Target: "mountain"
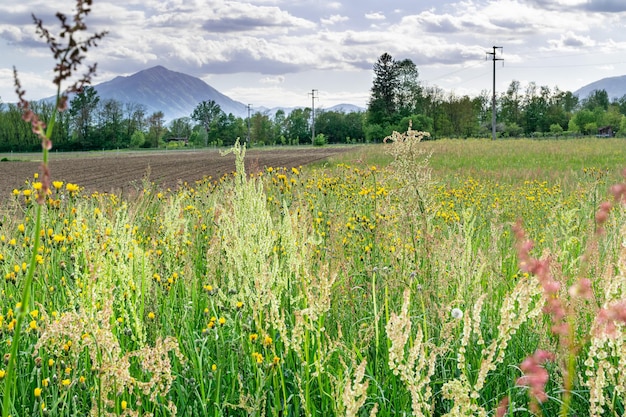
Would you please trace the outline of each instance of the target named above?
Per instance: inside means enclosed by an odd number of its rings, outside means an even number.
[[[620,76],[604,78],[584,86],[572,93],[582,99],[588,97],[594,90],[605,90],[608,94],[609,100],[616,98],[620,98],[626,94],[626,75]]]
[[[119,76],[109,81],[94,85],[101,99],[114,99],[123,103],[136,103],[146,105],[148,115],[157,111],[162,111],[167,121],[182,117],[189,117],[197,105],[203,101],[214,100],[226,114],[231,113],[239,117],[247,117],[247,108],[245,104],[231,99],[206,83],[198,78],[182,73],[169,70],[161,66],[156,66],[128,76]]]
[[[364,112],[366,110],[356,105],[343,103],[326,108],[322,107],[316,107],[316,113],[324,111],[344,113],[360,112]],[[269,108],[261,106],[253,108],[253,112],[258,112],[269,115],[270,117],[274,117],[278,111],[282,111],[288,116],[292,111],[296,109],[301,109],[305,107],[277,107]]]
[[[361,112],[365,111],[365,109],[358,106],[352,104],[342,103],[343,104],[338,104],[331,107],[323,110],[344,113]]]

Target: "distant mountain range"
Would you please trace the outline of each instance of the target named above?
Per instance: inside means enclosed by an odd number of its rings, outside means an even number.
[[[604,78],[586,85],[572,93],[582,99],[588,97],[593,91],[600,90],[604,90],[607,92],[609,100],[613,100],[615,98],[620,98],[626,95],[626,75],[620,76]]]
[[[162,111],[167,122],[180,117],[189,117],[199,103],[210,100],[215,101],[226,114],[231,113],[236,116],[246,118],[248,110],[245,104],[230,98],[200,79],[186,74],[169,70],[162,66],[156,66],[128,76],[119,76],[109,81],[93,85],[101,99],[112,99],[125,103],[137,103],[146,106],[148,114],[158,111]],[[349,104],[341,104],[323,110],[350,112],[364,110],[357,106]],[[278,110],[282,109],[288,114],[294,108],[270,108],[260,107],[253,109],[253,112],[267,113],[273,116]]]

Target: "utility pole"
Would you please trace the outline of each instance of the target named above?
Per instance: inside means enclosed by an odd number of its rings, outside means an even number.
[[[248,113],[247,122],[247,140],[246,140],[248,147],[250,144],[250,125],[251,109],[252,105],[248,103],[247,108],[247,115]]]
[[[496,53],[497,49],[503,50],[503,47],[492,46],[494,52],[487,52],[486,55],[492,55],[493,67],[493,86],[492,90],[493,94],[492,99],[492,140],[496,140],[496,61],[503,61],[503,58],[497,58]]]
[[[310,94],[312,98],[312,118],[311,122],[312,130],[312,145],[314,145],[315,135],[315,101],[318,97],[317,98],[316,93],[319,91],[315,89],[312,89],[312,92],[308,94]]]

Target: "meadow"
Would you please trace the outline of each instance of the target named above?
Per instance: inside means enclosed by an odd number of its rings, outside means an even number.
[[[318,163],[298,167],[264,166],[260,172],[245,172],[245,148],[234,147],[237,171],[217,179],[205,179],[171,191],[144,180],[139,194],[123,198],[115,194],[81,190],[81,185],[55,176],[42,206],[34,199],[42,185],[36,172],[14,193],[0,224],[0,376],[0,397],[12,416],[296,416],[623,415],[626,351],[626,255],[623,244],[623,187],[626,152],[623,140],[591,139],[556,141],[421,141],[417,132],[408,132],[380,145],[361,146]],[[15,351],[17,356],[12,380],[7,364]],[[23,303],[24,285],[30,284],[30,297]],[[36,225],[35,209],[42,207],[41,223]],[[17,347],[12,342],[19,327],[22,336]],[[16,388],[5,398],[10,379]],[[32,262],[33,277],[26,279]]]

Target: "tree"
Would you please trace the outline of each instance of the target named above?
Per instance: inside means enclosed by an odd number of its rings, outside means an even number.
[[[86,149],[92,149],[97,148],[99,144],[95,142],[95,138],[93,134],[93,123],[97,106],[100,100],[96,90],[91,86],[87,86],[73,98],[70,103],[70,113],[72,126],[74,135],[79,143]]]
[[[277,141],[280,141],[281,144],[285,141],[285,137],[287,130],[287,120],[286,115],[284,110],[280,109],[275,112],[273,123],[274,132],[273,134]]]
[[[139,148],[144,146],[145,142],[145,136],[143,132],[138,130],[132,134],[130,141],[130,147],[133,148]]]
[[[396,63],[397,79],[397,90],[395,96],[396,105],[401,117],[406,116],[414,112],[416,105],[422,93],[422,88],[418,80],[419,72],[415,64],[409,59],[405,59]]]
[[[287,127],[287,135],[293,144],[299,144],[301,139],[310,137],[310,129],[309,124],[311,112],[311,108],[297,108],[292,111],[286,119]]]
[[[398,66],[390,54],[385,53],[379,57],[373,68],[375,77],[371,91],[371,95],[368,107],[368,124],[378,124],[382,126],[392,124],[396,115],[397,103],[396,96],[400,83],[398,77]]]
[[[169,130],[169,136],[175,138],[185,138],[189,139],[191,135],[191,122],[189,117],[183,117],[172,120],[170,123]]]
[[[549,102],[551,93],[549,88],[545,86],[540,87],[538,93],[536,84],[532,82],[528,85],[524,101],[525,106],[522,117],[524,129],[527,134],[532,134],[535,132],[546,132],[549,130],[549,126],[547,118]]]
[[[510,125],[514,124],[519,125],[522,123],[522,97],[520,93],[520,82],[515,80],[510,83],[510,84],[505,93],[502,94],[500,98],[500,108],[499,117],[506,125]]]
[[[252,117],[250,121],[251,130],[250,131],[250,138],[251,144],[273,144],[275,141],[272,134],[273,134],[272,123],[268,115],[258,112],[256,112]]]
[[[247,134],[247,128],[244,119],[234,116],[231,112],[227,115],[223,113],[212,123],[211,127],[212,131],[211,132],[214,139],[222,145],[229,146],[233,146],[237,139],[245,138]]]
[[[147,121],[148,123],[148,133],[147,137],[148,143],[150,143],[152,147],[157,148],[159,147],[160,142],[164,135],[166,131],[164,127],[164,116],[163,112],[159,111],[149,116]]]
[[[145,105],[136,103],[125,103],[124,108],[125,119],[124,122],[126,129],[126,136],[131,137],[137,131],[146,132],[146,114],[147,110]]]
[[[121,139],[124,134],[123,123],[123,107],[121,102],[113,99],[108,99],[99,104],[97,113],[98,119],[98,127],[97,134],[99,137],[100,146],[104,148],[113,148],[123,146],[128,146],[129,140],[126,136],[125,141]]]
[[[213,121],[217,119],[223,112],[219,105],[213,100],[209,100],[207,101],[202,101],[193,111],[191,118],[203,126],[207,134],[207,139],[211,128]],[[204,144],[207,146],[207,143]]]
[[[608,94],[606,90],[602,89],[603,90],[595,90],[591,92],[587,98],[583,99],[581,104],[583,108],[589,110],[593,110],[598,107],[604,109],[602,110],[607,110],[609,105],[609,99]]]

